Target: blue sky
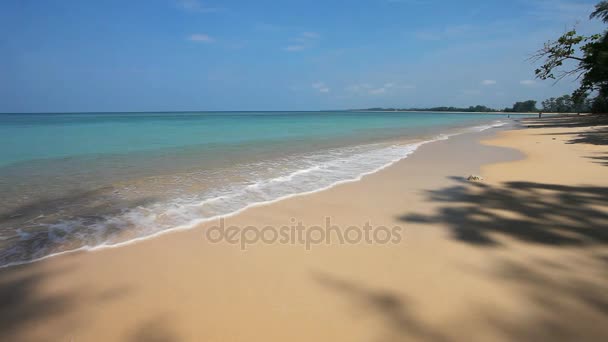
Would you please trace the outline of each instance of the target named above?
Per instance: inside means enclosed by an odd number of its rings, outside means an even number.
[[[0,3],[0,112],[126,111],[217,110],[306,110],[358,108],[380,106],[388,107],[461,106],[480,104],[502,108],[518,100],[539,100],[571,92],[577,85],[568,79],[558,84],[534,80],[533,67],[526,59],[547,40],[555,38],[574,25],[583,33],[601,32],[605,27],[598,21],[589,21],[588,16],[597,1],[575,0],[466,0],[462,1],[406,0],[295,1],[243,0],[122,0],[118,1],[54,0],[5,0]]]

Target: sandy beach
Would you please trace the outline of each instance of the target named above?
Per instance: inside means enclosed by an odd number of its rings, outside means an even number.
[[[0,269],[0,341],[352,341],[458,341],[569,340],[602,341],[608,339],[608,126],[593,117],[558,117],[523,120],[521,129],[490,129],[424,145],[411,156],[357,182],[346,183],[318,193],[299,196],[247,210],[224,221],[225,226],[283,227],[301,222],[304,227],[325,226],[327,218],[343,232],[352,226],[399,228],[399,241],[367,243],[363,238],[356,243],[333,241],[304,244],[298,241],[248,244],[209,241],[209,229],[220,224],[214,221],[191,230],[172,233],[127,246],[96,251],[72,253],[21,266]],[[466,176],[479,173],[484,181],[468,182]]]

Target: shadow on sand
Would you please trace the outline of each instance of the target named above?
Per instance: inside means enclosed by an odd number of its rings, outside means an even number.
[[[79,299],[69,293],[62,293],[51,296],[38,296],[37,291],[38,287],[45,278],[53,276],[47,272],[34,272],[26,270],[22,267],[15,267],[8,269],[0,270],[0,340],[5,341],[15,341],[19,339],[21,331],[42,321],[49,319],[66,311]],[[67,270],[60,270],[58,273],[69,271]],[[51,341],[53,336],[48,336]]]
[[[529,128],[561,128],[584,127],[589,127],[601,125],[608,125],[608,115],[605,115],[568,115],[548,116],[541,118],[526,118],[522,120],[523,125]]]
[[[576,340],[603,341],[608,333],[605,323],[608,318],[608,285],[603,281],[608,273],[598,265],[579,265],[574,268],[557,264],[547,265],[552,261],[538,260],[524,263],[502,260],[492,271],[464,268],[461,272],[469,272],[483,280],[499,283],[512,289],[510,296],[525,306],[523,311],[517,314],[505,312],[483,296],[457,292],[452,294],[467,302],[466,308],[438,326],[428,324],[415,310],[428,302],[435,306],[441,307],[430,291],[422,297],[413,298],[405,293],[378,289],[356,282],[322,273],[313,273],[313,279],[325,288],[348,301],[348,306],[355,309],[354,315],[359,319],[371,318],[381,323],[380,331],[376,332],[378,341],[440,341],[483,340],[488,331],[502,339],[516,341],[571,341]],[[504,295],[504,293],[492,293],[491,297]],[[485,332],[479,333],[475,326],[483,328]],[[551,268],[560,267],[558,275]],[[591,271],[581,277],[581,270]],[[584,278],[595,275],[594,281]],[[449,327],[444,332],[441,327]],[[415,299],[417,306],[412,305]]]
[[[608,115],[587,115],[583,116],[563,115],[565,116],[550,117],[539,119],[523,119],[522,124],[530,128],[566,128],[570,127],[589,128],[587,131],[581,132],[547,133],[547,135],[561,136],[565,136],[569,139],[566,144],[608,145]],[[608,167],[608,153],[598,152],[586,157],[592,160],[592,161]]]
[[[455,291],[452,295],[461,297],[467,309],[437,327],[422,319],[417,310],[428,302],[441,306],[433,297],[433,293],[408,293],[404,285],[404,292],[386,291],[373,287],[374,278],[365,283],[349,280],[326,273],[313,273],[313,280],[346,300],[355,308],[359,308],[362,315],[372,316],[381,321],[383,327],[378,340],[406,341],[411,340],[438,341],[454,341],[479,337],[474,330],[469,332],[459,326],[479,326],[506,340],[539,341],[603,340],[608,334],[608,257],[605,247],[608,243],[608,188],[564,186],[529,182],[511,182],[498,186],[467,182],[463,179],[453,178],[457,185],[428,193],[428,200],[440,204],[438,210],[432,215],[406,214],[399,218],[404,222],[447,227],[454,241],[485,250],[484,254],[491,267],[481,268],[472,264],[453,264],[462,272],[480,281],[501,288],[499,292],[486,294],[491,296],[510,296],[522,305],[518,314],[507,313],[474,291]],[[552,259],[549,254],[495,253],[515,248],[515,242],[520,247],[530,244],[554,251],[569,250],[564,255],[576,256],[571,258]],[[451,287],[447,282],[445,292]],[[450,327],[443,332],[440,327]]]
[[[455,239],[479,246],[500,246],[502,237],[507,237],[526,242],[554,246],[579,246],[608,243],[608,188],[600,187],[567,186],[529,182],[510,182],[497,186],[467,182],[464,178],[452,177],[459,184],[443,189],[427,191],[429,201],[443,203],[437,213],[431,215],[407,214],[400,217],[403,222],[442,224],[448,227]]]
[[[173,328],[169,323],[169,316],[161,314],[149,319],[139,326],[135,330],[128,339],[128,341],[135,342],[175,342],[180,340],[175,333]]]
[[[350,301],[357,308],[357,312],[363,315],[371,315],[380,319],[382,324],[385,328],[381,337],[377,340],[386,341],[401,340],[405,338],[413,338],[424,341],[437,341],[435,342],[448,341],[439,332],[418,321],[415,315],[410,312],[408,308],[408,302],[404,295],[388,291],[373,289],[357,283],[334,277],[324,273],[313,273],[314,280],[327,289],[334,292]]]
[[[44,335],[46,341],[65,340],[87,324],[88,317],[75,317],[69,312],[78,307],[94,307],[107,302],[119,300],[131,294],[132,288],[128,286],[120,286],[109,288],[99,293],[92,292],[80,284],[67,284],[59,290],[41,290],[47,282],[72,271],[75,266],[67,266],[50,270],[46,269],[42,270],[38,265],[31,264],[0,269],[0,341],[23,341],[32,328],[44,326],[44,330],[37,333]],[[56,319],[60,324],[48,325]]]

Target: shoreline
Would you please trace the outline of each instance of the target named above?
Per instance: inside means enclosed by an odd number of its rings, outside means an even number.
[[[321,224],[326,216],[342,228],[370,221],[375,225],[399,225],[405,228],[404,240],[397,244],[321,244],[308,251],[298,244],[255,244],[245,251],[226,243],[213,244],[204,239],[204,232],[213,222],[125,247],[86,253],[79,252],[24,265],[0,269],[0,296],[5,304],[1,310],[2,327],[0,337],[7,340],[65,339],[84,340],[143,340],[162,337],[168,340],[312,340],[392,339],[399,340],[535,340],[559,337],[597,339],[607,336],[606,319],[600,305],[606,301],[604,259],[608,257],[603,234],[594,231],[607,221],[605,167],[585,158],[590,154],[606,152],[603,145],[567,144],[588,128],[548,127],[466,134],[420,147],[414,154],[358,181],[338,185],[327,190],[249,209],[225,221],[234,226],[280,226],[295,218],[309,225]],[[571,165],[574,160],[582,164],[575,175],[555,165]],[[486,179],[478,184],[462,180],[468,174],[480,174]],[[585,218],[586,231],[577,225],[577,217]],[[573,208],[562,200],[575,201]]]
[[[225,214],[220,214],[206,218],[194,220],[186,224],[177,226],[146,235],[127,239],[123,241],[111,243],[104,243],[93,246],[86,245],[73,249],[52,253],[47,255],[29,260],[13,262],[2,265],[0,265],[0,269],[29,264],[69,254],[81,252],[94,252],[109,249],[124,247],[162,236],[168,234],[195,229],[199,226],[206,223],[233,217],[253,208],[270,205],[287,199],[309,195],[328,190],[340,185],[360,181],[365,177],[385,169],[407,158],[414,153],[422,146],[440,141],[448,140],[452,137],[463,135],[480,133],[485,131],[502,127],[506,125],[516,126],[520,124],[514,121],[510,122],[499,122],[495,121],[491,123],[475,125],[470,127],[452,128],[448,131],[437,134],[433,137],[429,137],[425,140],[414,140],[405,144],[409,150],[397,159],[392,160],[381,166],[373,170],[361,173],[352,178],[336,181],[327,186],[311,190],[285,195],[266,201],[250,203],[235,211]]]
[[[349,110],[352,112],[368,112],[375,113],[373,112],[384,113],[419,113],[442,114],[469,114],[492,115],[522,115],[533,116],[538,115],[538,112],[504,112],[500,111],[494,112],[473,112],[451,111],[421,111],[399,110],[395,110],[391,111],[387,110]],[[558,115],[562,116],[573,115],[577,115],[577,113],[569,113],[547,112],[542,112],[543,115],[549,115],[553,116]],[[581,115],[591,115],[588,113],[581,113]]]

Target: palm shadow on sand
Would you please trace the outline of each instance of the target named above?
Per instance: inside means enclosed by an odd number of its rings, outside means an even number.
[[[420,321],[410,310],[408,301],[404,294],[400,294],[389,291],[371,288],[362,284],[352,281],[350,281],[325,273],[316,272],[312,274],[314,280],[324,288],[335,293],[339,296],[346,298],[353,306],[356,315],[361,316],[370,315],[380,320],[384,329],[380,333],[380,340],[392,341],[396,341],[413,338],[417,340],[442,342],[447,340],[440,332],[430,328]]]
[[[439,204],[437,210],[430,214],[407,213],[399,217],[402,222],[445,228],[454,242],[488,251],[487,259],[493,261],[491,269],[480,269],[470,265],[454,265],[480,279],[508,287],[511,294],[528,305],[526,313],[518,316],[505,314],[491,305],[484,305],[474,292],[467,297],[468,309],[446,325],[457,326],[475,321],[509,340],[552,340],[557,341],[586,340],[601,340],[608,335],[608,282],[608,253],[605,248],[608,243],[608,187],[569,186],[530,182],[508,182],[497,186],[470,182],[458,177],[452,177],[453,186],[426,192],[427,200]],[[429,326],[418,314],[413,304],[422,305],[428,300],[432,300],[432,293],[416,297],[407,292],[383,291],[372,286],[373,278],[364,284],[326,273],[314,273],[313,279],[324,287],[349,301],[367,315],[374,315],[383,321],[384,330],[379,333],[381,340],[418,340],[447,341],[458,340],[461,336]],[[500,249],[507,250],[514,242],[573,252],[593,248],[600,251],[568,262],[532,256],[510,258],[489,252]]]
[[[604,145],[608,145],[608,115],[593,115],[579,116],[567,115],[569,116],[550,117],[539,119],[525,119],[521,121],[527,128],[566,128],[570,127],[587,128],[588,130],[581,132],[545,133],[541,135],[558,136],[562,136],[567,138],[566,144],[571,144]],[[608,153],[596,152],[586,157],[596,163],[606,166],[608,166]]]
[[[101,292],[91,292],[79,284],[70,284],[65,286],[59,291],[41,291],[47,281],[73,271],[76,266],[66,266],[49,270],[33,264],[0,269],[0,341],[18,341],[23,340],[23,334],[42,323],[46,323],[70,313],[71,310],[81,307],[95,306],[105,302],[121,300],[126,296],[130,295],[133,289],[129,286],[123,285],[108,288]],[[48,330],[43,333],[48,341],[61,340],[73,332],[86,325],[89,317],[79,317],[63,321],[60,326],[56,324],[52,326],[52,330]]]
[[[508,182],[496,187],[481,183],[471,183],[460,177],[451,177],[457,184],[453,186],[437,190],[427,191],[428,200],[443,204],[436,213],[429,215],[411,213],[403,215],[399,218],[402,222],[429,224],[443,224],[448,228],[454,239],[479,246],[498,246],[502,244],[497,237],[504,236],[531,243],[555,246],[582,246],[592,244],[608,244],[608,187],[570,186],[529,182]]]

